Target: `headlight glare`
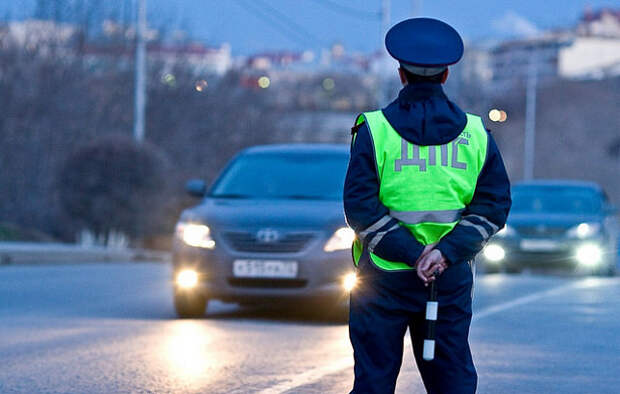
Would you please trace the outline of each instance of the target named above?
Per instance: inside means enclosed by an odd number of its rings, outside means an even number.
[[[212,249],[215,247],[215,242],[211,236],[209,227],[203,224],[191,223],[178,223],[176,227],[176,236],[189,246],[198,247]]]
[[[196,271],[189,269],[184,269],[177,274],[176,278],[176,282],[179,287],[187,289],[195,287],[198,283],[198,275]]]
[[[352,272],[347,274],[343,277],[342,284],[343,287],[346,292],[350,292],[356,287],[358,279],[356,273]]]
[[[351,228],[347,227],[342,227],[337,230],[327,242],[324,247],[324,251],[329,252],[346,249],[350,248],[355,238],[355,232]]]
[[[576,254],[576,258],[579,264],[583,266],[595,266],[600,263],[603,254],[601,249],[599,245],[593,244],[584,244],[577,249]]]
[[[505,250],[500,245],[494,244],[488,244],[484,249],[483,253],[485,258],[490,261],[493,262],[498,262],[504,259],[505,255]]]
[[[596,235],[600,232],[601,228],[600,223],[593,222],[591,223],[586,223],[584,222],[570,228],[566,233],[569,238],[575,238],[584,239],[589,238]]]

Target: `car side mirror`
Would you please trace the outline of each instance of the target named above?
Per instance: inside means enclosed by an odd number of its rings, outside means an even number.
[[[186,187],[185,188],[187,193],[193,197],[201,198],[205,197],[206,193],[206,183],[203,181],[199,179],[192,179],[186,183]]]

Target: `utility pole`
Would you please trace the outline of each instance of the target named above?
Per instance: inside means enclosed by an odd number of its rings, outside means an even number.
[[[422,15],[423,1],[424,0],[412,0],[412,16],[415,17],[419,17]]]
[[[526,102],[525,125],[524,150],[523,176],[524,180],[530,180],[534,178],[535,150],[535,138],[536,130],[535,126],[536,118],[536,109],[537,91],[538,75],[537,54],[533,53],[530,59],[528,70],[526,90]]]
[[[145,79],[146,58],[145,38],[147,21],[146,20],[146,0],[137,0],[138,10],[137,14],[136,43],[135,66],[135,83],[134,106],[134,127],[133,131],[135,140],[141,143],[144,139],[145,131],[145,113],[146,97],[145,90],[146,86]]]
[[[381,13],[381,23],[382,41],[385,36],[387,32],[390,27],[391,3],[391,0],[382,0]],[[383,44],[383,41],[380,42]]]
[[[391,20],[391,0],[382,0],[381,5],[381,30],[379,51],[380,54],[378,72],[378,86],[376,98],[379,105],[382,106],[386,104],[389,99],[389,81],[384,74],[387,72],[387,65],[389,61],[385,50],[383,49],[385,36],[390,27]]]

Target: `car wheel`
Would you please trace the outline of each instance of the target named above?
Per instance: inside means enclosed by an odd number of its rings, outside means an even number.
[[[208,301],[206,297],[198,294],[175,293],[174,298],[174,305],[177,315],[181,318],[196,318],[204,316]]]

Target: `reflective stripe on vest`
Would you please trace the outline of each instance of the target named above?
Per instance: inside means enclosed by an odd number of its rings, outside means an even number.
[[[418,241],[425,245],[437,242],[446,234],[452,230],[460,220],[462,211],[471,202],[476,186],[477,179],[486,158],[488,136],[479,116],[467,114],[467,123],[463,131],[453,140],[444,145],[430,146],[421,146],[410,143],[401,137],[379,110],[362,114],[358,117],[356,125],[366,120],[374,147],[377,172],[380,184],[379,199],[390,211],[390,216],[399,220],[402,225],[409,229]],[[411,270],[411,267],[403,262],[392,262],[381,258],[369,251],[370,256],[375,265],[384,270]],[[353,247],[353,255],[356,265],[363,252],[363,244],[361,240],[355,240]]]
[[[404,224],[416,224],[424,222],[449,223],[459,220],[463,209],[457,209],[453,210],[431,211],[398,211],[390,210],[390,216],[397,219]]]

